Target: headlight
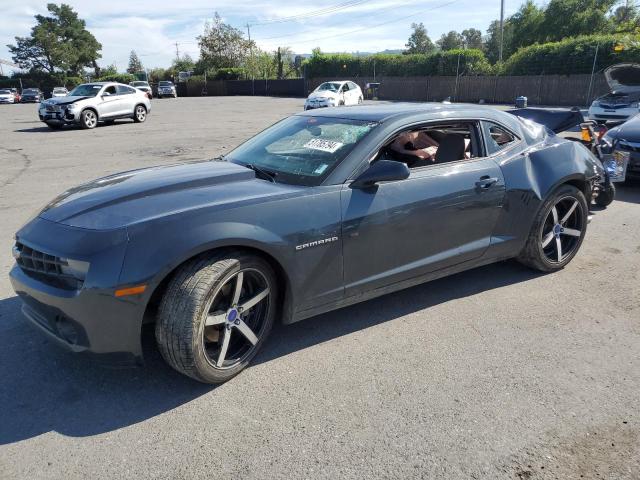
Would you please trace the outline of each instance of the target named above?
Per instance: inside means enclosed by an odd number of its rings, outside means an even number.
[[[65,274],[73,277],[79,280],[84,281],[89,268],[89,263],[87,262],[65,258],[60,258],[61,262],[66,262],[66,265],[61,265],[60,270]]]

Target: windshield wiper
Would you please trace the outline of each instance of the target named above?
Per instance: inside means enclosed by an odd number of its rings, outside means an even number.
[[[272,183],[276,183],[275,178],[277,174],[276,172],[269,171],[262,168],[254,164],[248,163],[250,164],[244,164],[245,167],[250,169],[254,171],[258,176],[260,176],[264,179],[271,181]]]

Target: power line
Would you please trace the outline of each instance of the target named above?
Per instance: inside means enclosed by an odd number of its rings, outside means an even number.
[[[318,10],[292,16],[272,19],[264,20],[266,21],[252,23],[253,26],[266,25],[276,23],[281,23],[298,20],[335,13],[335,12],[353,7],[366,2],[370,0],[352,0]]]
[[[268,40],[282,38],[293,37],[307,33],[316,32],[318,28],[314,28],[291,33],[260,38],[256,40]],[[399,5],[403,5],[415,3],[415,0],[406,0],[393,5],[377,10],[376,15],[383,11],[393,9],[397,9]],[[353,23],[353,21],[363,17],[364,16],[357,16],[346,19],[346,21],[339,22],[332,24],[332,26],[345,24],[349,23]],[[369,16],[369,14],[365,16]]]
[[[411,14],[391,20],[372,25],[366,27],[353,30],[346,32],[320,37],[314,39],[297,41],[296,43],[312,43],[321,40],[329,39],[338,37],[369,30],[377,27],[405,20],[411,18],[413,18],[417,15],[421,14],[451,5],[460,1],[461,0],[452,0],[450,1],[430,8],[415,12]]]

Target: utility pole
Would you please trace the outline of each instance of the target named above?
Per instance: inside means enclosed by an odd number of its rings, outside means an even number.
[[[180,58],[179,55],[179,43],[177,42],[175,42],[176,52],[176,59],[178,62]]]
[[[255,95],[254,72],[254,67],[255,69],[253,54],[253,49],[251,41],[250,26],[251,25],[247,22],[246,26],[247,28],[247,32],[250,49],[251,64],[252,88],[252,94]]]
[[[500,31],[499,54],[499,62],[501,63],[503,59],[503,48],[504,26],[504,6],[505,0],[501,0],[500,21]]]

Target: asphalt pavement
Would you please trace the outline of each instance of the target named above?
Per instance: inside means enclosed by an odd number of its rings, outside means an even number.
[[[57,349],[21,319],[20,305],[8,281],[14,232],[45,203],[64,190],[85,181],[119,171],[217,156],[275,121],[302,108],[302,99],[212,97],[154,100],[146,124],[123,121],[89,131],[70,129],[51,131],[38,120],[35,105],[0,105],[0,479],[179,479],[183,478],[314,479],[412,478],[447,479],[640,479],[640,184],[620,185],[618,198],[608,209],[595,211],[581,251],[565,270],[545,276],[509,261],[469,271],[284,327],[277,327],[252,366],[230,382],[217,387],[198,384],[166,367],[155,348],[149,331],[144,338],[146,365],[138,369],[109,370]]]

